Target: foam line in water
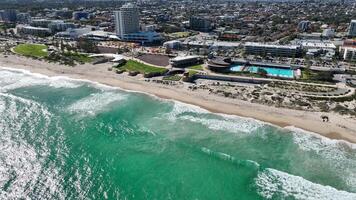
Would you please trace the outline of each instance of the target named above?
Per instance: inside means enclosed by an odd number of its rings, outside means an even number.
[[[202,147],[201,150],[204,153],[208,155],[222,160],[231,162],[240,166],[246,166],[251,167],[257,170],[258,168],[259,170],[260,166],[257,162],[250,160],[239,160],[234,157],[234,156],[221,152],[217,152],[205,147]]]
[[[319,145],[316,145],[319,146],[324,146],[333,145],[331,146],[339,145],[343,145],[347,146],[352,149],[356,149],[356,144],[354,144],[344,140],[331,139],[323,136],[319,134],[301,129],[293,126],[289,126],[284,128],[285,129],[293,132],[294,136],[295,142],[303,148],[311,150],[310,149],[312,148],[317,146],[314,145],[309,146],[304,142],[311,141],[318,141]],[[314,148],[314,150],[319,150],[315,148]]]
[[[248,133],[253,131],[262,126],[266,124],[253,119],[230,115],[212,113],[200,107],[196,106],[175,101],[172,110],[167,114],[167,118],[172,121],[174,121],[178,119],[183,120],[187,120],[192,122],[201,124],[213,130],[218,130],[232,132],[244,132]]]
[[[1,88],[0,91],[4,91],[13,90],[19,88],[37,85],[47,85],[51,87],[58,88],[76,88],[82,85],[80,82],[72,80],[64,76],[49,77],[41,74],[33,73],[30,72],[25,70],[16,70],[9,68],[0,68],[0,84]]]
[[[98,112],[102,112],[108,105],[114,102],[118,102],[123,100],[126,99],[126,95],[124,95],[114,92],[106,92],[102,93],[95,93],[76,102],[69,106],[67,110],[70,112],[75,113],[79,113],[93,115],[97,114]]]
[[[308,200],[333,200],[337,199],[344,200],[356,200],[356,193],[352,193],[345,191],[341,191],[334,188],[330,186],[326,186],[311,182],[301,177],[292,175],[290,174],[273,169],[268,168],[263,171],[259,172],[255,180],[256,185],[258,193],[263,197],[267,199],[285,199]]]
[[[336,140],[327,138],[317,134],[293,127],[287,127],[287,129],[292,131],[293,141],[302,151],[315,153],[322,158],[322,162],[326,165],[335,170],[338,175],[344,180],[346,185],[356,191],[355,184],[356,186],[356,168],[352,166],[356,166],[356,155],[355,157],[356,149],[356,145],[342,140]]]
[[[57,195],[58,198],[63,199],[61,188],[61,184],[57,181],[61,180],[55,168],[50,167],[44,168],[45,157],[49,156],[48,148],[42,137],[41,131],[48,131],[48,125],[50,122],[50,114],[45,107],[34,101],[6,93],[0,93],[0,104],[6,106],[6,109],[0,111],[0,130],[1,134],[0,141],[0,186],[2,189],[0,192],[0,199],[30,199],[32,191],[27,188],[35,188],[37,184],[45,186],[37,192],[38,196],[49,198],[53,195]],[[41,143],[40,148],[35,148],[24,139],[24,134],[23,127],[26,127],[26,138],[31,138],[31,140]],[[39,124],[43,125],[44,129],[38,129]]]

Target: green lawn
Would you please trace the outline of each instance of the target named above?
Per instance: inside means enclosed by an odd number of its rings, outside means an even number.
[[[167,76],[162,79],[164,80],[177,81],[181,80],[182,77],[179,75],[174,75],[170,76]]]
[[[37,57],[37,58],[44,57],[48,55],[47,48],[47,46],[46,45],[36,44],[20,44],[14,48],[14,51],[19,54],[26,56]]]
[[[189,77],[191,77],[199,72],[194,70],[189,70]]]
[[[177,32],[169,34],[170,37],[177,38],[181,38],[190,36],[190,32]]]
[[[202,65],[196,65],[188,67],[188,69],[198,70],[203,71],[204,69]]]
[[[156,67],[144,64],[133,60],[130,60],[126,62],[126,64],[119,68],[122,69],[123,69],[127,71],[136,71],[142,73],[140,74],[151,73],[163,73],[167,71],[167,69],[163,68]]]

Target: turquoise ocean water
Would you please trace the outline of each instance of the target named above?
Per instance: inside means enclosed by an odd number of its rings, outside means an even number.
[[[93,83],[60,77],[48,77],[23,71],[0,68],[0,199],[173,199],[304,199],[356,199],[356,145],[329,139],[291,127],[283,129],[252,119],[211,113],[201,108],[177,102],[159,99],[148,95],[120,90]]]

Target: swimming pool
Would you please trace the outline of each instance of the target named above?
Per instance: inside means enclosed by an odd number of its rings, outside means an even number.
[[[238,72],[242,71],[243,67],[244,66],[238,65],[233,65],[232,67],[231,65],[230,71],[234,72]]]
[[[290,78],[294,78],[294,71],[290,69],[275,68],[269,67],[265,67],[251,66],[245,67],[245,69],[244,70],[242,65],[233,65],[232,67],[231,65],[230,71],[234,72],[247,71],[254,73],[257,73],[259,68],[266,70],[268,76],[281,77]]]

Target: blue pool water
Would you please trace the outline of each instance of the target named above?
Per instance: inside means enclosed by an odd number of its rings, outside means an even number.
[[[238,72],[242,71],[243,66],[239,65],[235,65],[231,67],[230,70],[234,72]]]
[[[281,77],[292,78],[294,77],[294,73],[293,70],[289,69],[284,69],[276,68],[266,67],[248,66],[250,67],[246,67],[244,71],[249,71],[253,73],[257,73],[259,68],[261,68],[267,71],[267,74],[270,76]],[[239,65],[235,65],[230,68],[231,71],[236,72],[242,71],[243,67],[244,66]]]

